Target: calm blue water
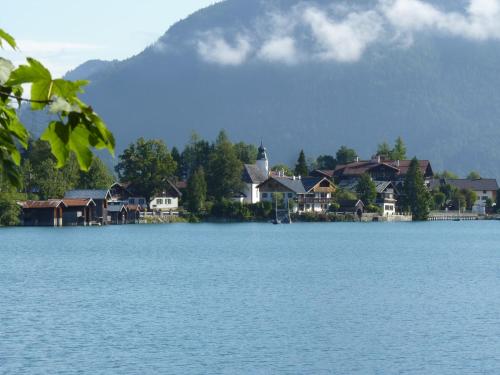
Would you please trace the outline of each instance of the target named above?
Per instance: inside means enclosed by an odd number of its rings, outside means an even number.
[[[0,229],[0,374],[465,374],[500,374],[500,222],[451,222],[446,223],[356,224],[300,224],[277,226],[266,224],[130,226],[121,227],[60,229]]]

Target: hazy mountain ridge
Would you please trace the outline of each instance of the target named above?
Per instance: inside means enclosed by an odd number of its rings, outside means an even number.
[[[478,168],[484,175],[500,176],[500,152],[496,144],[500,136],[500,44],[498,40],[475,40],[428,32],[413,35],[411,47],[384,41],[370,42],[357,61],[343,61],[316,59],[306,56],[293,63],[263,60],[266,30],[270,30],[268,20],[277,14],[293,14],[295,7],[313,6],[319,9],[344,3],[339,1],[301,2],[291,0],[256,2],[230,0],[202,10],[173,26],[157,43],[138,55],[125,61],[76,68],[72,73],[80,78],[90,78],[93,82],[87,90],[86,98],[106,120],[116,136],[119,150],[139,136],[164,138],[168,144],[182,146],[193,130],[212,139],[220,128],[225,128],[233,139],[258,143],[262,137],[268,147],[273,162],[293,162],[302,148],[311,156],[323,153],[333,153],[342,143],[354,147],[365,157],[369,157],[379,141],[391,141],[400,135],[408,142],[410,154],[433,160],[435,169],[447,168],[462,173]],[[222,48],[229,65],[201,57],[202,48],[203,43]],[[297,35],[296,48],[316,48],[309,35],[300,33],[308,27],[301,24],[289,35]],[[436,2],[441,10],[463,9],[466,2]],[[377,2],[367,0],[356,4],[361,13]]]

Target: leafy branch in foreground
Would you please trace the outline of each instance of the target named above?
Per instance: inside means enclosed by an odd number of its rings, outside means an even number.
[[[58,169],[65,165],[71,153],[75,154],[81,170],[88,171],[92,163],[93,157],[92,149],[106,149],[114,155],[115,140],[103,121],[94,111],[91,107],[79,99],[78,95],[83,93],[83,87],[87,85],[87,81],[70,81],[62,79],[53,79],[51,72],[38,61],[32,58],[27,58],[27,63],[16,68],[11,61],[0,57],[0,168],[3,175],[12,184],[18,188],[21,184],[21,178],[19,168],[21,160],[19,147],[26,149],[28,145],[29,135],[25,127],[21,122],[14,106],[16,100],[18,109],[22,102],[29,102],[32,110],[36,111],[45,110],[57,115],[58,120],[50,122],[40,138],[50,144],[52,154],[56,157]],[[3,41],[15,50],[17,46],[14,38],[0,28],[0,48],[3,48]],[[30,98],[23,97],[23,85],[30,85]]]

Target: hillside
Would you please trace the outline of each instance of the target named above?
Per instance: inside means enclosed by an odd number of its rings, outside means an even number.
[[[364,157],[369,157],[380,141],[393,141],[399,134],[406,140],[411,154],[432,160],[436,170],[447,168],[463,174],[475,168],[484,175],[500,177],[500,24],[500,14],[477,8],[465,1],[403,2],[358,1],[354,7],[349,1],[325,1],[271,0],[263,1],[229,0],[201,10],[173,26],[156,44],[145,49],[141,54],[120,62],[87,64],[70,73],[75,77],[92,79],[85,97],[106,120],[116,136],[119,150],[140,136],[164,138],[169,146],[185,144],[193,130],[210,139],[223,127],[233,139],[257,143],[263,138],[269,150],[272,163],[293,162],[302,147],[309,156],[334,152],[342,144],[354,147]],[[406,9],[408,2],[416,7]]]

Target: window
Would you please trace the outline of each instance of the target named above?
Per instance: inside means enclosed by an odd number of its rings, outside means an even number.
[[[262,193],[262,198],[267,198],[268,196],[268,194],[266,193]]]
[[[135,204],[135,199],[134,198],[130,198],[129,200],[129,204]]]
[[[172,200],[170,199],[166,199],[166,204],[171,205],[172,204]]]
[[[163,199],[157,199],[157,204],[162,205],[163,203]]]
[[[288,193],[288,198],[293,198],[293,193]]]
[[[145,201],[144,199],[139,199],[139,204],[142,205],[146,202]]]

